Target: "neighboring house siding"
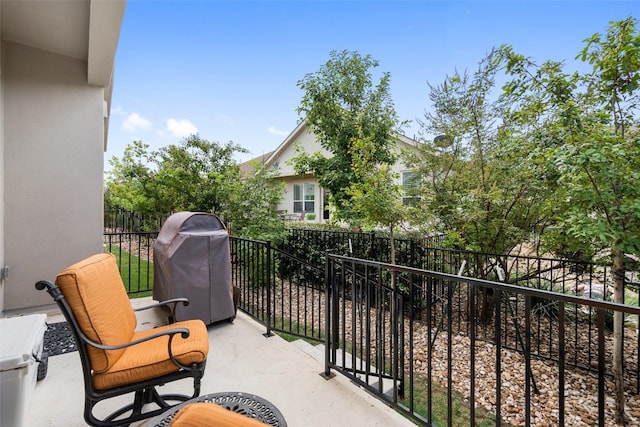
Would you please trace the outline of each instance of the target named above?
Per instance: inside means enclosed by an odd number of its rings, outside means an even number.
[[[306,177],[298,177],[285,180],[286,185],[281,203],[278,207],[279,210],[286,211],[288,217],[292,217],[296,216],[296,219],[300,219],[300,215],[303,210],[307,214],[312,213],[316,214],[316,221],[320,215],[321,209],[320,196],[321,198],[321,189],[316,179],[310,175]],[[312,186],[312,194],[313,198],[310,201],[308,192],[305,200],[305,186],[308,187]],[[294,198],[296,193],[295,186],[299,186],[301,194],[299,199]],[[313,209],[309,208],[313,202]]]
[[[278,169],[278,176],[286,185],[282,201],[278,206],[278,210],[287,213],[287,218],[294,218],[300,201],[295,199],[295,185],[300,185],[303,189],[305,184],[314,184],[314,197],[313,212],[315,216],[314,222],[325,222],[329,219],[325,209],[325,191],[319,186],[316,178],[312,175],[300,176],[296,175],[290,161],[299,154],[297,147],[309,154],[319,152],[325,156],[329,156],[332,154],[320,146],[313,133],[308,132],[304,121],[288,136],[266,161],[267,165]],[[396,147],[396,152],[399,156],[401,149],[416,149],[417,143],[405,137],[400,137]],[[392,168],[393,172],[398,174],[398,184],[403,184],[402,175],[410,170],[399,160]],[[306,213],[309,213],[305,208]]]
[[[298,155],[297,148],[300,148],[308,153],[312,153],[319,151],[325,156],[330,154],[327,150],[323,149],[315,139],[315,135],[306,131],[306,126],[302,129],[298,128],[295,134],[290,135],[291,139],[286,140],[286,145],[281,146],[281,150],[276,150],[268,161],[269,166],[278,168],[280,177],[289,177],[296,176],[293,166],[289,162]]]

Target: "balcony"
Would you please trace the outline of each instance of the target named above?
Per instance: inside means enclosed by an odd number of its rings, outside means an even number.
[[[300,342],[291,343],[276,335],[264,337],[265,327],[240,311],[233,323],[223,322],[209,326],[210,351],[205,375],[202,381],[202,395],[226,391],[239,391],[257,395],[273,403],[284,416],[289,427],[304,426],[350,425],[385,426],[412,426],[411,422],[389,407],[360,388],[355,386],[345,377],[337,375],[327,381],[321,374],[324,369],[324,360],[317,360],[308,353],[313,353],[311,344],[301,345],[308,350],[299,349]],[[83,417],[83,399],[84,393],[80,361],[77,352],[72,352],[49,357],[47,377],[37,383],[24,425],[35,426],[86,426]],[[165,386],[161,389],[168,392],[189,393],[192,385],[185,381]],[[54,310],[47,313],[49,324],[65,320],[60,313]],[[150,298],[133,299],[134,305],[141,306],[152,304]],[[116,401],[122,405],[128,402]],[[105,407],[105,412],[112,408]]]
[[[211,351],[201,394],[229,391],[252,393],[271,401],[283,414],[289,425],[413,425],[393,410],[392,406],[419,425],[469,425],[473,419],[477,425],[614,425],[613,379],[610,360],[613,340],[606,320],[616,311],[623,312],[627,321],[624,342],[625,415],[631,424],[640,421],[639,336],[637,332],[640,307],[616,304],[593,297],[599,267],[576,269],[555,260],[535,260],[537,266],[554,273],[545,277],[563,292],[475,279],[458,274],[448,274],[330,255],[326,256],[326,269],[320,269],[262,242],[231,238],[232,283],[242,291],[237,320],[209,326]],[[74,419],[82,426],[82,384],[77,354],[51,357],[48,377],[38,386],[28,420],[33,425],[69,425]],[[128,266],[137,265],[139,282],[124,281],[130,295],[149,292],[142,271],[151,267],[132,258],[149,260],[151,244],[145,240],[131,246],[109,237],[107,249],[120,255],[122,277],[130,277]],[[429,269],[459,272],[466,261],[437,250],[428,259],[438,263]],[[495,301],[488,322],[479,321],[483,292],[492,292]],[[519,278],[534,277],[528,268],[533,259],[525,259],[526,263],[510,262]],[[583,276],[588,278],[590,298],[573,290]],[[330,345],[327,353],[300,339]],[[294,344],[270,333],[274,330],[287,335]],[[148,305],[149,298],[133,299],[135,304]],[[61,403],[58,391],[64,388],[66,395]],[[325,381],[326,371],[338,374]],[[116,251],[113,246],[127,247],[127,252]]]

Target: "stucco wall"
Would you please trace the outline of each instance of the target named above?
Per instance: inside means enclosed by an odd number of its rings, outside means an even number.
[[[103,89],[87,85],[87,63],[83,61],[12,43],[3,45],[4,115],[4,180],[5,184],[4,213],[5,264],[11,267],[4,291],[4,309],[10,309],[48,304],[52,302],[48,294],[34,290],[34,283],[41,279],[54,280],[57,273],[66,266],[96,252],[102,251],[102,210],[103,148]]]
[[[4,65],[2,42],[0,39],[0,267],[1,269],[5,264],[4,233],[4,174],[2,171],[6,170],[4,162],[4,95],[3,72],[3,63]],[[4,280],[0,279],[0,313],[4,308]],[[0,8],[0,16],[1,14],[1,6]]]
[[[300,148],[310,154],[318,151],[327,157],[330,154],[327,150],[323,149],[316,140],[314,133],[309,133],[303,130],[294,140],[291,144],[285,146],[275,159],[273,159],[273,166],[277,165],[279,172],[279,176],[295,176],[293,166],[289,163],[291,159],[297,156],[296,148],[299,146]]]

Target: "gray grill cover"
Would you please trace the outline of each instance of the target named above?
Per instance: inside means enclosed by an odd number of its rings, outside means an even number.
[[[189,306],[178,304],[176,308],[176,320],[201,319],[207,324],[234,317],[235,312],[232,293],[229,236],[224,226],[216,216],[208,213],[180,212],[172,215],[165,221],[154,246],[154,276],[153,299],[159,301],[182,297],[189,298]]]

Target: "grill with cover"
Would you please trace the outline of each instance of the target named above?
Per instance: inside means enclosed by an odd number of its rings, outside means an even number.
[[[154,276],[153,299],[159,301],[183,297],[189,300],[189,306],[177,305],[175,314],[176,320],[200,319],[207,325],[224,319],[233,320],[235,313],[231,275],[229,236],[224,226],[217,216],[208,213],[190,212],[178,212],[168,217],[161,229],[153,249],[154,255]]]

